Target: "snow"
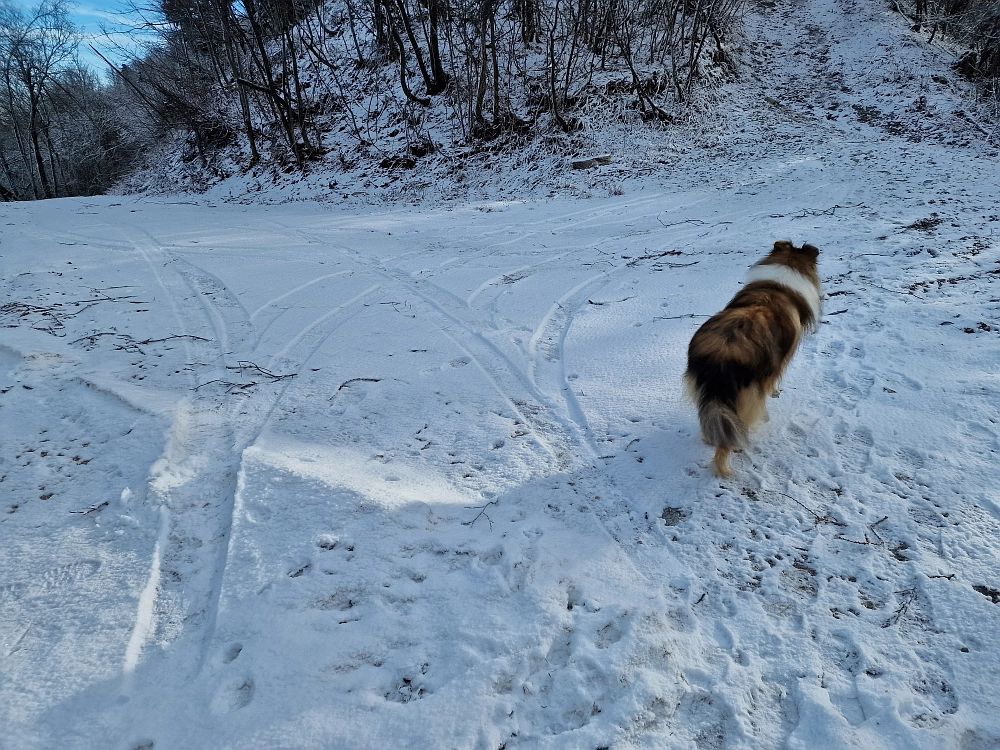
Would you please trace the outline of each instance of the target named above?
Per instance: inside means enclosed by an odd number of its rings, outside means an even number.
[[[721,124],[709,144],[703,131],[674,152],[670,171],[622,182],[624,194],[371,206],[303,202],[264,206],[222,201],[232,184],[201,197],[110,197],[0,205],[0,489],[0,748],[624,748],[1000,748],[998,531],[998,335],[997,154],[955,109],[964,106],[942,51],[926,47],[885,10],[858,2],[847,16],[832,1],[810,0],[751,13],[746,36],[782,43],[783,62],[749,56],[741,81],[717,92]],[[751,265],[780,237],[819,246],[826,318],[804,343],[748,452],[733,456],[734,479],[716,480],[680,383],[691,333],[738,289]]]

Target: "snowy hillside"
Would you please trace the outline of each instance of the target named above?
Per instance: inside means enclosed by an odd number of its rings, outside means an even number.
[[[0,744],[2,750],[230,748],[964,748],[1000,748],[1000,466],[1000,240],[1000,160],[970,116],[943,51],[925,46],[887,11],[862,1],[766,2],[747,18],[746,38],[762,40],[703,128],[663,146],[664,174],[631,178],[610,166],[566,178],[593,197],[362,207],[315,202],[260,206],[222,200],[239,186],[221,184],[208,198],[107,198],[0,204]],[[749,266],[780,237],[817,244],[826,295],[824,324],[802,346],[751,450],[733,457],[734,479],[716,480],[679,382],[691,333],[734,294]],[[621,187],[597,194],[599,179]]]

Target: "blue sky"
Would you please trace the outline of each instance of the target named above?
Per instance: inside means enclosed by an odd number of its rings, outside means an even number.
[[[124,8],[122,0],[86,0],[82,3],[78,0],[74,5],[71,19],[84,36],[80,48],[80,56],[86,64],[103,75],[108,69],[106,64],[90,50],[88,45],[92,44],[100,50],[104,55],[117,64],[121,57],[115,52],[113,43],[109,42],[102,29],[106,29],[111,32],[114,40],[124,44],[128,41],[123,32],[135,21],[122,16]],[[37,0],[14,0],[14,4],[22,8],[26,9],[37,6]]]

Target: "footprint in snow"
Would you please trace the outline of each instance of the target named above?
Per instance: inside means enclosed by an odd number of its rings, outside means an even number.
[[[414,677],[403,677],[395,686],[383,695],[387,701],[405,703],[423,698],[428,692],[424,685],[419,684]],[[421,672],[426,671],[427,665],[423,665]]]
[[[47,570],[29,581],[0,585],[0,599],[7,598],[18,599],[45,594],[51,590],[70,586],[94,575],[101,567],[100,561],[94,560],[83,560]]]
[[[330,399],[330,408],[332,413],[337,416],[342,416],[348,409],[361,403],[368,396],[369,390],[367,383],[372,381],[355,380],[344,382]]]
[[[234,643],[227,647],[222,657],[222,661],[225,665],[231,663],[237,659],[242,652],[243,648],[242,644],[238,643]]]
[[[816,598],[819,590],[816,580],[817,570],[803,562],[797,561],[781,572],[779,577],[781,585],[784,589],[796,595],[809,600]]]
[[[831,368],[824,373],[823,378],[831,388],[827,393],[827,397],[838,405],[853,408],[862,400],[868,397],[874,384],[874,378],[869,375],[861,375],[852,377],[839,368]]]
[[[871,461],[871,450],[874,445],[874,440],[870,431],[866,428],[858,428],[851,433],[843,432],[834,434],[833,441],[836,446],[842,467],[846,471],[853,473],[864,473]]]
[[[250,674],[244,674],[228,680],[217,690],[211,702],[211,710],[213,714],[218,715],[227,714],[245,707],[252,702],[255,692],[255,682]]]
[[[614,621],[610,622],[598,629],[594,644],[598,649],[605,649],[619,642],[622,638],[624,634],[621,624],[627,617],[623,616]]]
[[[911,679],[909,686],[914,695],[913,708],[914,712],[909,718],[910,723],[919,728],[926,728],[938,725],[948,716],[957,713],[959,709],[959,701],[955,690],[941,675],[932,672],[917,676]]]

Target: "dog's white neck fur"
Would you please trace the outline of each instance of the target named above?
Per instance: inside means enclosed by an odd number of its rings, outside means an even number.
[[[747,282],[764,281],[769,281],[778,283],[801,295],[812,311],[815,323],[819,322],[822,311],[821,293],[817,285],[803,274],[787,266],[778,264],[756,264],[750,268],[747,277]]]

